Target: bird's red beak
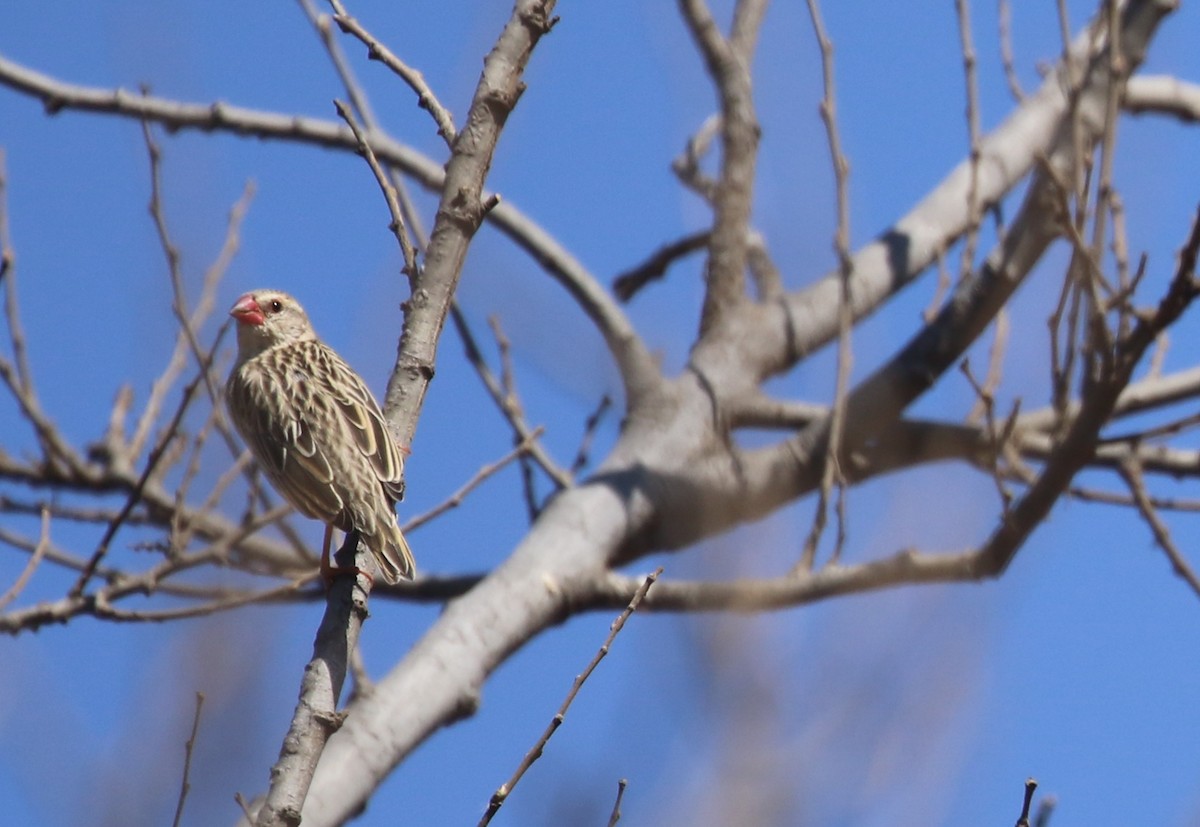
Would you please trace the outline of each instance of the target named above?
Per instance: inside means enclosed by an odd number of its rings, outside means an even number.
[[[253,295],[248,293],[239,298],[230,311],[230,315],[241,324],[258,326],[265,322],[265,314]]]

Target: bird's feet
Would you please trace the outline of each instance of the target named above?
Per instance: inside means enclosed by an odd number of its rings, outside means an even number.
[[[369,585],[373,589],[375,582],[374,576],[369,572],[354,566],[347,566],[335,565],[331,559],[330,550],[332,531],[332,527],[327,524],[324,537],[320,562],[320,574],[327,590],[332,587],[334,580],[340,577],[348,575],[354,577],[361,575],[367,578]],[[349,548],[352,552],[356,546],[358,539],[357,532],[351,532],[347,534],[343,549]]]

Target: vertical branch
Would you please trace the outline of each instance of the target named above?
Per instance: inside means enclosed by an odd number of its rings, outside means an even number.
[[[554,0],[519,0],[495,47],[485,60],[484,69],[449,162],[436,217],[425,258],[425,268],[408,305],[395,366],[389,379],[383,407],[400,445],[412,445],[421,406],[435,370],[437,345],[462,271],[468,246],[483,219],[495,202],[485,203],[482,198],[483,186],[502,130],[524,87],[521,76],[536,44],[552,27]]]
[[[184,368],[188,350],[198,364],[211,366],[212,362],[200,342],[196,331],[210,316],[215,305],[217,288],[240,246],[240,229],[256,191],[253,181],[247,181],[241,195],[230,210],[226,234],[217,257],[204,273],[199,297],[195,310],[189,310],[178,249],[171,237],[163,206],[162,151],[152,132],[150,122],[142,121],[142,130],[150,167],[151,193],[148,208],[168,266],[168,276],[172,292],[172,311],[179,325],[175,346],[163,372],[153,383],[150,395],[129,444],[129,461],[133,462],[141,452],[157,419],[166,395]],[[202,378],[209,396],[215,405],[222,397],[218,381],[207,370]],[[227,427],[219,428],[232,455],[236,457],[242,451]]]
[[[1011,28],[1011,5],[1009,0],[999,0],[998,13],[999,44],[1004,74],[1014,101],[1021,102],[1025,96],[1016,73],[1014,57],[1012,49]]]
[[[185,745],[185,759],[180,792],[173,821],[173,827],[180,827],[184,807],[187,796],[190,791],[190,783],[189,778],[193,753],[198,732],[202,707],[206,696],[201,692],[197,692],[195,710],[190,736]]]
[[[960,273],[965,276],[973,267],[981,218],[979,199],[979,166],[981,158],[981,144],[982,136],[977,74],[977,61],[971,30],[969,0],[956,0],[955,5],[959,26],[960,40],[964,69],[967,103],[966,111],[969,139],[969,167],[970,173],[967,197],[968,219],[960,263]]]
[[[16,278],[16,256],[9,235],[7,215],[7,183],[4,152],[0,148],[0,277],[4,282],[6,319],[13,358],[13,363],[0,356],[0,380],[8,387],[21,411],[32,427],[45,461],[49,463],[61,463],[77,471],[82,465],[82,460],[43,411],[35,388],[27,354],[24,332],[20,316]]]
[[[845,538],[844,479],[839,460],[842,446],[848,388],[853,361],[851,342],[852,319],[850,290],[853,271],[850,244],[848,177],[849,165],[842,151],[837,123],[836,92],[832,43],[826,33],[817,0],[808,0],[808,8],[822,57],[824,92],[820,110],[826,129],[835,176],[837,223],[834,245],[839,264],[840,288],[839,293],[837,371],[834,402],[830,416],[829,437],[826,447],[816,514],[802,553],[798,568],[809,569],[814,565],[817,547],[825,526],[829,498],[835,483],[839,486],[838,533],[833,559],[837,560]]]
[[[32,387],[32,379],[27,356],[23,327],[20,318],[14,277],[15,255],[10,236],[7,209],[7,176],[4,150],[0,147],[0,280],[5,281],[5,303],[6,317],[17,380],[22,391],[29,393]]]
[[[521,77],[535,45],[554,23],[550,16],[555,0],[520,0],[484,64],[484,70],[447,167],[436,219],[422,270],[415,268],[415,250],[405,248],[406,262],[416,272],[406,310],[396,363],[389,380],[384,405],[389,427],[400,445],[411,445],[421,407],[434,371],[438,341],[448,315],[470,241],[495,201],[482,200],[483,185],[503,126],[524,87]],[[273,772],[271,786],[254,822],[259,827],[281,827],[298,823],[316,767],[332,732],[340,726],[341,717],[337,710],[350,654],[356,645],[367,610],[367,591],[358,579],[342,578],[332,587],[290,725]],[[396,196],[388,199],[398,237],[403,224]],[[358,537],[351,531],[339,555],[353,554]],[[376,164],[372,167],[386,196],[390,186]]]
[[[1096,192],[1096,203],[1094,212],[1090,255],[1097,271],[1103,258],[1109,213],[1115,208],[1116,200],[1113,182],[1113,170],[1116,142],[1116,125],[1119,114],[1124,78],[1128,70],[1127,62],[1121,50],[1121,15],[1118,0],[1109,0],[1107,4],[1109,37],[1108,64],[1108,95],[1105,103],[1104,124],[1100,145],[1099,181]],[[1097,312],[1101,312],[1102,308],[1096,307]]]
[[[760,130],[753,104],[750,69],[763,0],[741,0],[735,13],[734,41],[726,40],[720,32],[704,0],[680,0],[680,10],[716,86],[721,112],[721,132],[723,147],[720,174],[713,200],[714,220],[706,272],[706,289],[700,326],[701,334],[718,326],[723,313],[745,301],[745,273],[747,261],[747,238]]]

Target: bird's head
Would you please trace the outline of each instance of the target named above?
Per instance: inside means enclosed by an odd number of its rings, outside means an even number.
[[[229,311],[236,322],[239,347],[239,358],[243,360],[273,347],[314,338],[315,334],[304,310],[297,300],[282,291],[264,289],[248,292],[241,296]]]

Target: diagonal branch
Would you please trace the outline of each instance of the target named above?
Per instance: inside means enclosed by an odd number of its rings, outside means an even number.
[[[868,316],[937,260],[937,256],[968,231],[971,222],[962,207],[971,191],[972,163],[968,157],[907,214],[853,256],[852,313],[856,321]],[[1024,99],[1012,115],[980,141],[974,197],[981,213],[988,211],[1025,178],[1041,159],[1053,153],[1056,147],[1069,159],[1072,148],[1059,132],[1070,103],[1060,76],[1065,67],[1059,66],[1036,93]],[[840,271],[827,274],[811,287],[789,294],[780,309],[747,307],[739,312],[756,332],[750,367],[760,379],[787,369],[803,356],[832,341],[837,333],[836,307],[840,284]],[[1121,32],[1121,50],[1130,72],[1140,64],[1159,23],[1178,6],[1171,0],[1133,0],[1125,6]],[[1109,78],[1106,49],[1093,53],[1092,36],[1085,31],[1070,47],[1073,60],[1084,65],[1081,107],[1102,118]]]
[[[381,62],[399,77],[417,94],[419,107],[428,111],[433,118],[448,148],[453,149],[457,134],[452,118],[425,81],[422,73],[407,65],[373,35],[355,18],[349,15],[340,0],[330,0],[335,12],[333,20],[343,32],[359,40],[368,49],[368,58]]]

